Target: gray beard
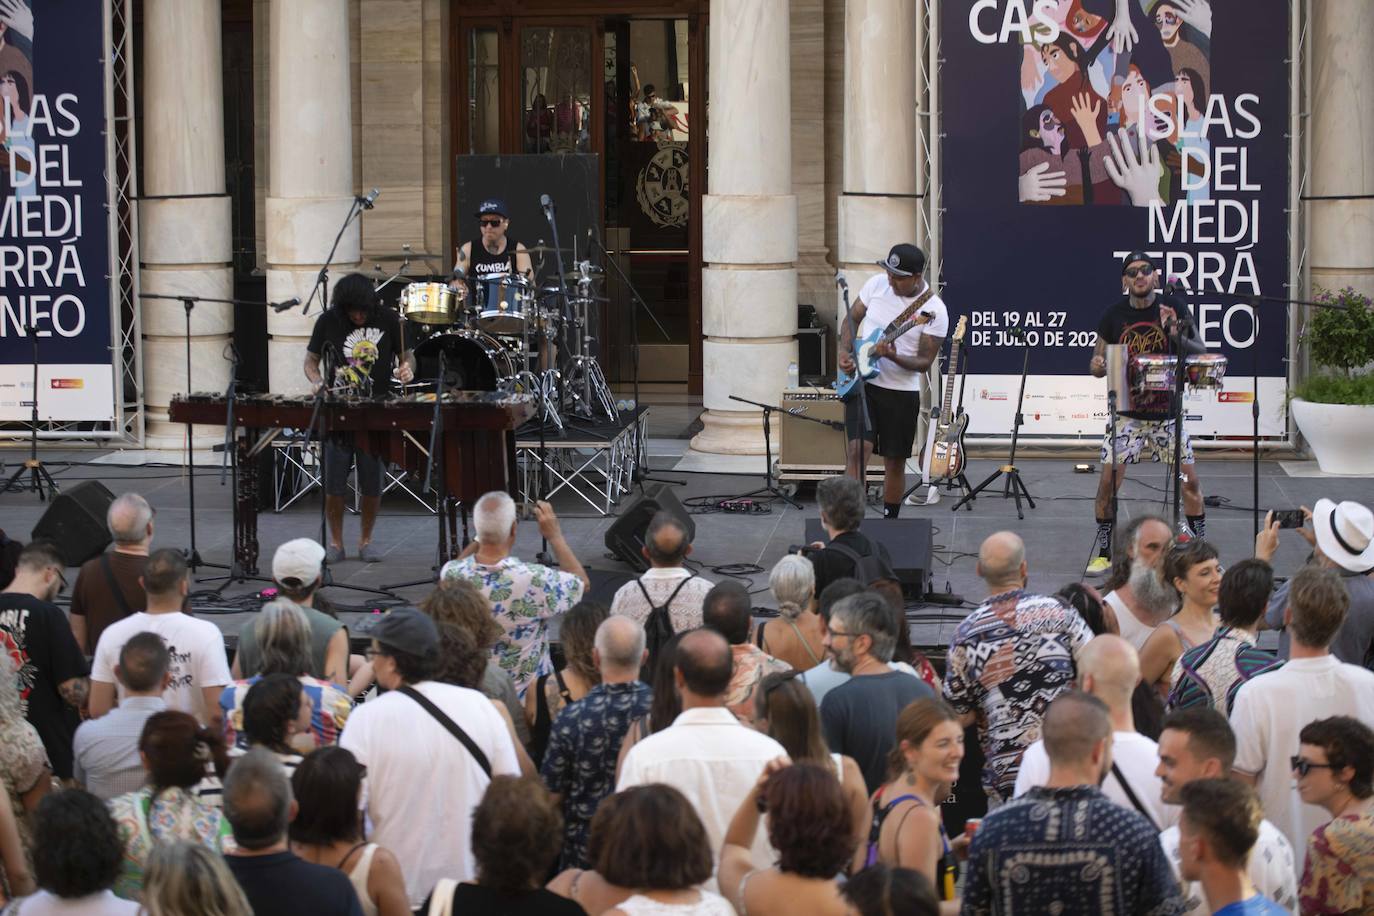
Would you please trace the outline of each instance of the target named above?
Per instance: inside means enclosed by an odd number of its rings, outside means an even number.
[[[1154,568],[1136,561],[1133,565],[1128,583],[1134,596],[1138,608],[1156,621],[1174,612],[1179,607],[1179,597],[1173,587],[1163,581],[1158,571]]]

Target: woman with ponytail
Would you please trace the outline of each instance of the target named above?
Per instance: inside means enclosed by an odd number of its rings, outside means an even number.
[[[819,664],[825,657],[823,643],[824,627],[817,610],[814,567],[811,560],[799,554],[788,554],[777,563],[770,574],[769,586],[778,604],[779,618],[759,624],[754,641],[762,650],[799,671],[807,671]]]
[[[197,790],[211,776],[216,785],[229,763],[223,738],[200,725],[192,715],[176,711],[162,711],[148,718],[140,738],[139,751],[147,776],[147,785],[137,791],[116,797],[109,802],[124,848],[124,859],[113,891],[122,898],[142,900],[145,871],[153,849],[165,842],[183,840],[198,843],[218,852],[234,848],[229,826],[218,807]]]

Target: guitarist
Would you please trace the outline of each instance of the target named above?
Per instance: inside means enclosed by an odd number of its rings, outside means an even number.
[[[922,376],[933,366],[949,327],[947,307],[922,278],[926,257],[916,245],[903,243],[894,245],[885,260],[875,262],[885,270],[866,281],[850,310],[849,321],[841,323],[838,364],[848,374],[857,370],[853,357],[854,328],[861,338],[912,317],[909,313],[917,303],[918,324],[895,341],[880,343],[873,352],[879,359],[879,374],[863,385],[868,412],[867,430],[861,427],[859,411],[860,399],[857,393],[846,401],[845,420],[847,445],[846,474],[864,484],[864,471],[874,451],[884,460],[884,518],[898,517],[905,481],[905,464],[912,454],[922,407],[920,393]]]

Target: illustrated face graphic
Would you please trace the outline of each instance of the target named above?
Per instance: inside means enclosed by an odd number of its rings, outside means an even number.
[[[1042,59],[1051,76],[1057,81],[1062,83],[1069,79],[1077,70],[1076,64],[1062,48],[1056,45],[1046,45],[1041,48]]]
[[[1098,28],[1103,21],[1103,17],[1094,14],[1082,9],[1078,9],[1073,14],[1069,23],[1071,30],[1080,35],[1087,34]]]
[[[1041,113],[1039,120],[1039,129],[1040,139],[1044,147],[1057,154],[1061,151],[1065,135],[1063,126],[1052,111],[1047,110]]]
[[[1147,106],[1149,93],[1148,87],[1143,78],[1138,71],[1132,70],[1125,79],[1121,89],[1122,114],[1125,121],[1129,124],[1135,123]]]
[[[1191,79],[1186,73],[1181,72],[1176,74],[1175,85],[1175,93],[1187,104],[1193,104],[1195,100],[1194,89]]]
[[[1178,33],[1181,23],[1181,19],[1176,9],[1166,4],[1161,4],[1155,11],[1154,20],[1164,42],[1172,42]]]

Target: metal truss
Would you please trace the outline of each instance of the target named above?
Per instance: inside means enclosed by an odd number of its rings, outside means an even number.
[[[520,499],[530,501],[538,498],[549,499],[565,489],[578,497],[600,516],[609,516],[619,499],[632,489],[636,462],[636,442],[647,438],[648,409],[639,412],[634,421],[618,431],[609,439],[590,436],[583,438],[562,437],[546,442],[542,453],[537,439],[518,439],[516,445]],[[541,474],[551,484],[541,497]]]

